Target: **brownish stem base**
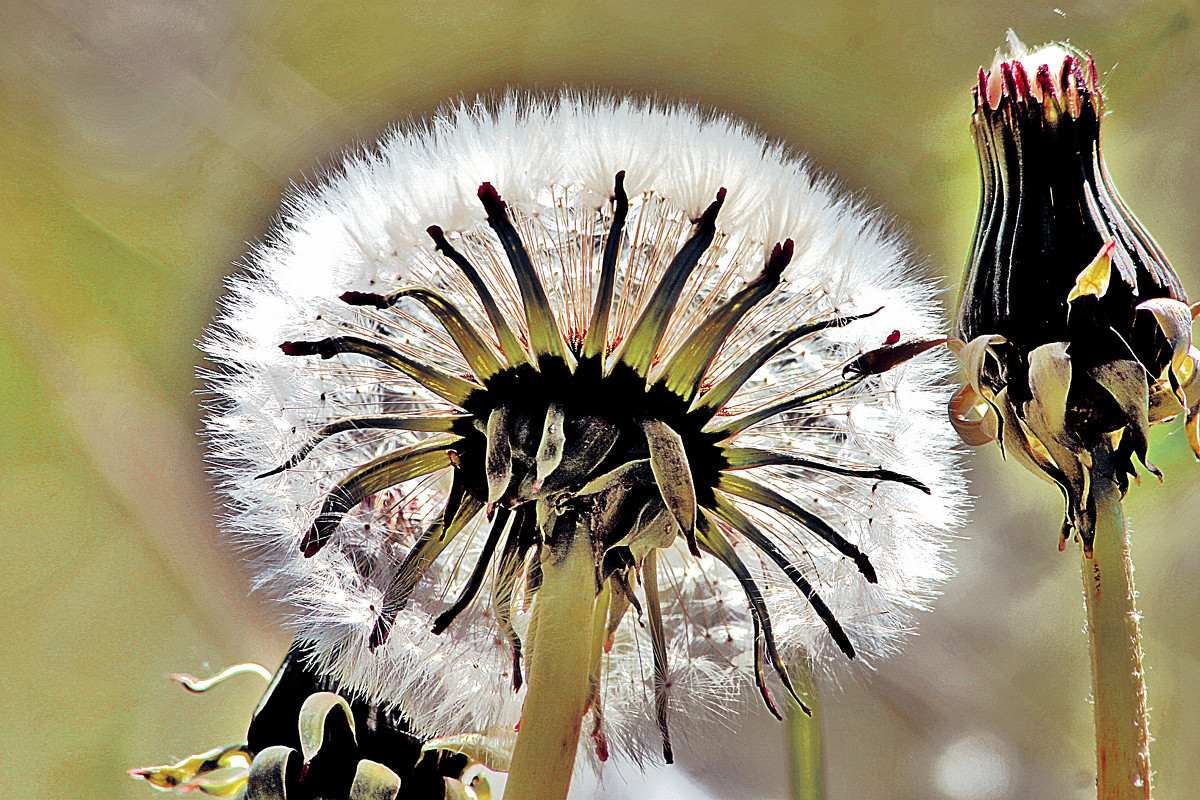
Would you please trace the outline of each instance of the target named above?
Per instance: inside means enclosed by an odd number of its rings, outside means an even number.
[[[1148,719],[1138,612],[1136,608],[1129,540],[1117,486],[1113,480],[1111,453],[1104,447],[1094,452],[1093,489],[1097,513],[1093,558],[1083,557],[1082,569],[1092,669],[1097,752],[1097,784],[1099,800],[1148,800],[1151,796]]]

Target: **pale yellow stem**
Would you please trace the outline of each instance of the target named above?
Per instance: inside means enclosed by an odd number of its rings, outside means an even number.
[[[1092,559],[1084,556],[1082,566],[1092,670],[1097,752],[1097,787],[1099,800],[1147,800],[1151,797],[1148,719],[1141,644],[1128,533],[1123,514],[1120,495],[1113,477],[1115,468],[1110,450],[1104,445],[1093,452],[1092,490],[1096,507],[1095,539]]]
[[[820,712],[810,665],[806,661],[802,666],[802,673],[794,676],[796,687],[803,697],[811,712],[811,716],[807,715],[793,703],[787,721],[789,782],[791,800],[823,800],[825,793],[825,782]]]
[[[559,525],[554,532],[567,540],[555,545],[553,554],[542,563],[543,580],[535,599],[537,630],[527,676],[527,692],[505,793],[506,800],[561,800],[566,797],[570,785],[582,721],[589,693],[592,652],[592,619],[596,590],[595,563],[587,525]]]

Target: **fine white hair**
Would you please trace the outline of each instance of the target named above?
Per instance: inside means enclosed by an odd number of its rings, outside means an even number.
[[[917,274],[910,251],[886,220],[811,171],[802,158],[730,117],[649,101],[566,94],[458,104],[350,155],[319,183],[292,192],[268,241],[252,249],[202,347],[214,363],[205,374],[214,397],[208,424],[213,469],[230,503],[226,530],[257,570],[258,586],[287,609],[289,623],[319,668],[362,697],[395,707],[425,736],[513,730],[523,694],[513,690],[510,644],[498,626],[487,589],[441,636],[430,633],[431,622],[456,595],[481,545],[483,522],[459,536],[422,579],[383,646],[371,653],[367,642],[384,591],[422,524],[440,515],[450,481],[440,472],[382,492],[348,513],[327,548],[307,559],[299,546],[330,489],[353,468],[423,437],[405,431],[361,432],[326,441],[293,468],[265,478],[329,423],[346,415],[449,408],[421,386],[361,358],[295,358],[280,352],[280,342],[340,335],[379,336],[452,372],[469,371],[441,328],[418,308],[389,321],[337,299],[347,290],[387,294],[413,284],[436,284],[480,329],[489,329],[478,300],[434,248],[426,229],[437,224],[475,261],[518,333],[524,332],[519,296],[476,194],[482,182],[492,183],[518,220],[563,331],[581,334],[595,288],[593,243],[605,232],[615,174],[623,170],[630,204],[630,261],[650,285],[721,188],[727,193],[717,221],[718,238],[693,278],[662,342],[667,354],[721,301],[758,272],[775,244],[791,238],[796,249],[776,296],[736,327],[707,376],[718,378],[771,335],[810,318],[876,313],[797,342],[761,369],[729,402],[730,414],[752,410],[771,399],[838,380],[847,361],[888,341],[933,338],[942,329],[933,287]],[[944,416],[946,357],[930,352],[820,403],[749,428],[736,442],[850,467],[882,467],[917,479],[931,490],[796,467],[760,467],[754,476],[828,521],[872,560],[879,582],[868,584],[850,561],[768,508],[735,501],[795,561],[834,612],[866,664],[896,649],[950,570],[943,556],[949,531],[958,523],[965,493]],[[752,623],[740,585],[709,555],[696,560],[677,544],[659,562],[669,647],[672,734],[682,743],[754,686]],[[659,749],[648,635],[631,610],[605,660],[601,703],[611,753],[636,759]],[[825,669],[847,664],[812,608],[778,568],[739,541],[734,544],[763,590],[784,660]],[[614,336],[627,331],[637,307],[633,301],[615,308]],[[519,591],[514,625],[523,634],[529,619]],[[617,298],[636,296],[631,277],[625,274]],[[585,727],[581,748],[596,751]]]

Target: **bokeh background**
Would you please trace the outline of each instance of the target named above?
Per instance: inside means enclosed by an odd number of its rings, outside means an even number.
[[[1106,153],[1116,184],[1200,296],[1200,3],[1148,0],[970,4],[958,2],[683,3],[679,2],[258,2],[242,0],[1,0],[0,5],[0,504],[0,799],[156,797],[124,772],[238,739],[261,687],[249,676],[204,696],[189,696],[165,678],[171,672],[207,673],[239,660],[276,664],[286,646],[277,611],[247,593],[247,574],[215,528],[218,505],[203,471],[194,343],[211,317],[229,266],[269,229],[282,193],[398,121],[424,118],[448,100],[508,88],[594,87],[696,102],[734,112],[810,153],[815,163],[889,210],[906,228],[952,309],[974,222],[979,179],[969,135],[970,86],[1011,25],[1030,44],[1064,36],[1095,54],[1107,87]],[[830,798],[967,800],[1095,797],[1088,667],[1077,556],[1058,553],[1059,496],[990,449],[967,457],[979,501],[955,548],[958,571],[906,652],[866,679],[823,689]],[[1200,543],[1196,516],[1200,471],[1175,428],[1157,432],[1152,453],[1168,480],[1135,488],[1126,506],[1133,523],[1160,797],[1200,797]],[[787,794],[783,727],[755,711],[732,733],[715,731],[712,751],[668,772],[607,778],[599,796],[769,798]]]

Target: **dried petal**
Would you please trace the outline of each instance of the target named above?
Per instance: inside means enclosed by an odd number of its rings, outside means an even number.
[[[493,509],[509,488],[513,475],[512,455],[509,434],[509,409],[504,405],[492,410],[487,422],[487,446],[484,464],[486,473],[488,514]]]
[[[347,800],[396,800],[401,786],[401,779],[395,772],[383,765],[363,758],[358,763]]]
[[[353,741],[355,737],[355,723],[353,714],[347,701],[335,693],[327,692],[319,692],[311,695],[305,700],[298,717],[301,751],[305,770],[326,742],[327,734],[333,737],[348,737]]]
[[[541,438],[536,457],[536,475],[533,487],[535,492],[540,491],[547,476],[556,470],[562,461],[565,447],[565,409],[560,403],[551,403],[547,409]]]
[[[664,503],[674,518],[681,534],[686,537],[694,555],[698,555],[694,538],[697,512],[696,490],[682,438],[661,420],[642,420],[641,425],[650,451],[650,466]]]
[[[1109,241],[1102,246],[1096,257],[1078,276],[1075,283],[1067,297],[1068,304],[1082,296],[1089,295],[1099,298],[1104,296],[1108,290],[1112,264],[1112,255],[1116,248],[1116,241]]]
[[[970,446],[980,446],[999,439],[999,417],[991,404],[982,398],[971,384],[964,384],[953,396],[948,407],[950,421],[962,440]]]

